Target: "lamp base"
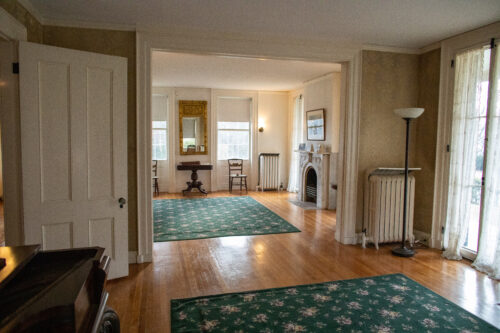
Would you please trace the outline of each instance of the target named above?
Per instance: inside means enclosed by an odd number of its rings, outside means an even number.
[[[410,257],[414,256],[415,252],[415,251],[406,247],[398,247],[392,249],[392,254],[396,256],[405,257]]]

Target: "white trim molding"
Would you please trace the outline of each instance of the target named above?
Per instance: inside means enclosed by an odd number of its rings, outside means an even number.
[[[137,251],[129,251],[128,254],[128,260],[129,264],[133,264],[137,263]]]
[[[440,86],[439,92],[438,125],[436,153],[434,197],[433,207],[432,230],[430,242],[430,247],[435,248],[442,248],[443,237],[442,236],[446,221],[448,189],[449,167],[450,159],[447,150],[447,146],[451,140],[451,134],[453,103],[454,69],[451,65],[451,63],[457,53],[472,46],[489,43],[492,38],[500,38],[500,22],[498,22],[479,29],[468,32],[441,42]]]
[[[52,19],[48,18],[43,20],[43,25],[47,26],[70,27],[74,28],[91,29],[109,30],[122,31],[136,31],[136,25],[120,24],[104,22],[84,21],[72,20]]]
[[[44,18],[38,10],[31,2],[30,0],[16,0],[34,17],[40,24],[45,25],[46,23]]]
[[[0,8],[0,39],[10,40],[27,41],[27,30],[25,26],[17,20],[3,8]]]
[[[221,36],[161,34],[155,33],[137,32],[137,157],[138,247],[137,262],[151,261],[153,246],[151,184],[150,170],[151,156],[151,57],[153,49],[174,52],[242,57],[314,61],[341,63],[342,70],[341,125],[340,135],[341,143],[339,158],[339,200],[337,211],[337,230],[335,236],[337,240],[343,243],[354,244],[356,240],[355,229],[357,168],[358,160],[358,146],[361,51],[360,47],[342,47],[328,43],[307,42],[291,43],[280,41],[246,40]],[[254,102],[253,109],[257,106]]]
[[[341,78],[340,133],[338,161],[337,169],[338,173],[337,220],[335,239],[340,242],[346,244],[357,244],[357,239],[355,229],[356,224],[358,165],[359,156],[358,151],[359,145],[358,140],[359,136],[361,80],[362,51],[358,51],[349,62],[342,63]]]

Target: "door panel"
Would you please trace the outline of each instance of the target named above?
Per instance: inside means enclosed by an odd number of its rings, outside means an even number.
[[[128,219],[127,206],[120,208],[118,198],[127,198],[126,75],[126,59],[122,58],[22,42],[19,46],[22,161],[24,225],[24,244],[42,244],[43,249],[56,249],[92,246],[102,246],[111,258],[110,278],[128,275]]]
[[[71,148],[70,144],[71,130],[70,126],[71,122],[70,118],[69,95],[69,68],[68,64],[60,63],[40,62],[38,66],[39,76],[39,107],[38,111],[40,139],[40,151],[37,163],[41,165],[41,196],[42,202],[53,201],[67,200],[71,201]]]
[[[87,122],[88,126],[87,131],[88,153],[88,192],[90,200],[102,198],[114,198],[113,183],[112,185],[113,175],[113,122],[113,113],[112,96],[113,88],[111,71],[97,68],[87,68]]]

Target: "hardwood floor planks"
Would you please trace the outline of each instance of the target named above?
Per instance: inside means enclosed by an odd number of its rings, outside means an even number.
[[[316,210],[304,210],[287,201],[294,195],[284,192],[248,192],[252,197],[300,229],[303,232],[254,236],[243,236],[154,243],[154,263],[130,265],[130,277],[107,282],[110,295],[109,304],[119,313],[123,332],[168,332],[170,328],[170,299],[306,284],[400,272],[493,324],[500,327],[500,293],[500,283],[492,280],[470,267],[470,262],[464,260],[459,262],[443,260],[440,251],[432,249],[420,249],[414,258],[401,258],[391,255],[390,250],[393,245],[383,245],[378,252],[372,247],[363,250],[360,246],[339,244],[334,239],[336,217],[334,211]],[[159,198],[182,198],[181,194],[162,194]],[[228,192],[216,192],[207,197],[230,196]]]

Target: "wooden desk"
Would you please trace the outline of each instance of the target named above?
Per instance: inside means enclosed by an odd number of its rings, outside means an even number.
[[[197,188],[201,193],[205,194],[209,193],[201,187],[203,185],[201,181],[198,181],[198,176],[197,171],[200,170],[211,170],[213,169],[213,165],[209,164],[193,164],[191,165],[177,165],[177,170],[189,171],[193,172],[191,174],[191,181],[186,182],[188,187],[186,188],[188,189],[183,190],[183,195],[190,192],[193,188]]]

